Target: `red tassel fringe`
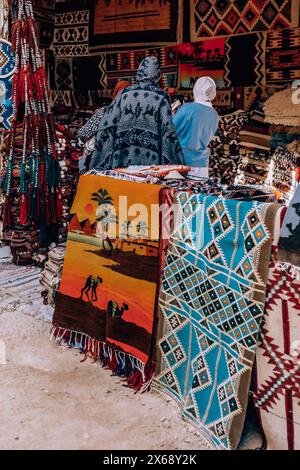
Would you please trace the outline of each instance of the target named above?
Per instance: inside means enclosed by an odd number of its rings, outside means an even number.
[[[82,344],[84,343],[82,350],[84,357],[80,362],[85,362],[90,356],[94,362],[99,358],[103,366],[113,372],[113,375],[118,375],[118,368],[117,351],[106,344],[81,334],[72,332],[58,327],[53,327],[52,335],[59,344],[62,341],[67,342],[70,347],[72,347],[72,334],[76,334],[76,341]],[[126,377],[122,374],[127,386],[132,389],[137,393],[139,392],[143,393],[148,390],[154,373],[155,367],[153,363],[149,362],[145,365],[144,374],[137,368]]]

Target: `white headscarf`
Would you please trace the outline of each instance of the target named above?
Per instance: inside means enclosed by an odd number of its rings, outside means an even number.
[[[207,76],[203,77],[201,77],[197,80],[193,90],[194,98],[195,102],[209,105],[211,101],[215,99],[217,91],[216,88],[216,84],[213,79]]]

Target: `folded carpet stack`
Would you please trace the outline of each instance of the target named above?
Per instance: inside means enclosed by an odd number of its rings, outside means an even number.
[[[56,127],[57,152],[61,174],[61,180],[63,204],[62,220],[59,225],[58,230],[58,243],[64,243],[67,238],[67,228],[70,209],[76,189],[79,170],[78,169],[78,156],[71,146],[71,142],[73,138],[73,134],[66,125],[57,124]]]
[[[211,177],[216,177],[220,179],[221,183],[228,184],[233,184],[239,166],[241,161],[240,148],[240,131],[249,118],[249,114],[240,110],[233,113],[226,115],[220,117],[219,127],[215,137],[210,146],[211,152],[209,173]]]
[[[268,183],[272,188],[278,192],[279,199],[287,203],[290,201],[294,193],[296,182],[296,166],[298,166],[299,156],[298,154],[289,150],[287,146],[281,146],[277,147],[272,156],[272,157],[268,179]]]
[[[250,113],[249,121],[245,124],[240,132],[240,140],[239,144],[240,148],[241,162],[235,182],[238,184],[264,184],[267,178],[269,170],[271,158],[270,151],[270,143],[271,139],[270,130],[270,126],[263,121],[265,117],[263,111],[255,110]]]
[[[56,294],[59,288],[62,274],[63,264],[65,252],[65,245],[60,245],[49,251],[48,257],[48,261],[46,262],[45,267],[40,276],[40,283],[44,289],[42,295],[45,304],[48,304],[53,307],[55,306],[55,302]]]

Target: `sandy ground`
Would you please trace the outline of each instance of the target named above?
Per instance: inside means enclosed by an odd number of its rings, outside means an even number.
[[[103,369],[99,363],[94,364],[89,360],[80,364],[82,357],[78,352],[60,347],[49,339],[50,325],[18,312],[8,312],[0,315],[0,341],[5,341],[6,351],[6,364],[0,364],[0,394],[1,398],[0,417],[0,449],[88,449],[123,450],[142,449],[189,450],[205,449],[196,430],[183,421],[176,406],[157,395],[150,393],[136,395],[122,384],[118,378],[111,376],[110,371]]]

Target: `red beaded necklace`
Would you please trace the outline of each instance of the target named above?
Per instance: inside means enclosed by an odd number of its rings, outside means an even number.
[[[60,176],[60,170],[55,147],[55,129],[53,117],[50,112],[49,93],[46,75],[39,48],[37,23],[34,18],[31,0],[11,0],[12,14],[12,46],[15,56],[15,68],[12,89],[13,115],[6,166],[5,187],[4,218],[4,226],[10,226],[10,198],[12,186],[16,130],[18,126],[17,120],[20,109],[24,112],[22,123],[23,133],[23,148],[20,175],[20,224],[26,224],[29,219],[38,222],[43,213],[47,224],[57,223],[62,218],[62,196]]]

